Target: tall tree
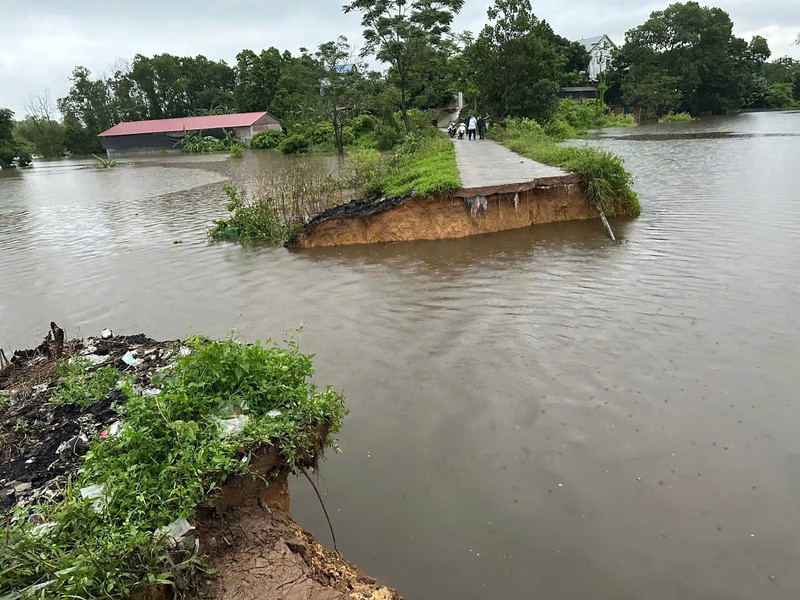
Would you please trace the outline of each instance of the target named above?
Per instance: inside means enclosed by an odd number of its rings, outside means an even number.
[[[257,54],[251,50],[242,50],[236,57],[237,63],[235,69],[236,81],[234,91],[235,104],[238,111],[247,112],[267,110],[274,112],[273,100],[276,93],[282,70],[284,61],[280,51],[273,46]]]
[[[399,106],[407,134],[411,131],[411,124],[408,117],[409,99],[409,82],[410,74],[419,56],[428,46],[439,46],[449,32],[453,18],[462,8],[465,0],[354,0],[342,7],[345,13],[356,11],[361,13],[365,44],[362,56],[374,51],[376,58],[389,64],[396,73],[399,96]]]
[[[615,57],[615,67],[621,75],[622,93],[627,102],[643,104],[659,111],[675,109],[688,111],[693,114],[720,113],[740,107],[749,76],[747,61],[749,51],[763,54],[764,48],[758,39],[750,49],[745,41],[733,35],[731,19],[727,13],[719,8],[709,8],[692,1],[672,4],[664,10],[653,12],[645,23],[626,32],[626,42]]]
[[[346,37],[341,36],[335,40],[321,44],[315,55],[320,65],[323,77],[320,87],[320,106],[322,116],[331,122],[334,133],[334,142],[339,154],[344,154],[344,142],[342,132],[345,119],[357,109],[358,101],[356,97],[362,77],[360,73],[364,66],[355,64],[353,56],[354,52]]]
[[[65,152],[64,142],[66,130],[56,119],[56,107],[50,96],[49,90],[45,90],[43,94],[36,96],[31,96],[26,107],[26,118],[15,126],[14,134],[17,138],[21,138],[33,146],[35,153],[40,156],[49,157],[62,156]]]
[[[487,11],[491,23],[486,25],[476,40],[465,52],[467,62],[474,67],[475,84],[479,90],[482,103],[492,112],[499,116],[516,116],[531,117],[541,121],[547,120],[557,106],[557,93],[565,68],[570,61],[578,62],[566,54],[573,54],[573,48],[554,33],[548,23],[537,18],[533,12],[530,0],[497,0]]]

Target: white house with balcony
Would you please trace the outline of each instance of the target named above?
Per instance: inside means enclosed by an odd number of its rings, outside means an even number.
[[[600,75],[606,71],[610,64],[612,51],[617,49],[617,45],[606,35],[602,35],[578,40],[585,48],[590,55],[590,60],[588,68],[588,79],[595,82],[600,79]]]

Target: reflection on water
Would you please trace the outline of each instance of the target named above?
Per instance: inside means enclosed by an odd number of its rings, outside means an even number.
[[[800,213],[793,174],[800,149],[798,113],[746,114],[669,126],[673,134],[731,132],[736,135],[664,139],[659,126],[609,132],[590,142],[620,153],[633,173],[645,208],[640,219],[613,223],[623,244],[609,244],[599,223],[566,223],[458,240],[303,250],[207,243],[203,229],[225,211],[220,182],[230,174],[230,160],[204,157],[149,159],[121,169],[91,170],[63,161],[0,177],[0,339],[6,348],[32,345],[51,319],[85,335],[106,327],[167,338],[198,332],[221,336],[235,328],[244,338],[282,337],[303,323],[302,347],[316,354],[317,379],[346,391],[351,412],[341,436],[342,456],[331,455],[321,472],[339,545],[349,557],[411,598],[772,598],[793,598],[800,586],[799,456],[796,380],[800,292]],[[324,541],[328,527],[306,482],[293,485],[293,513]],[[248,172],[281,167],[264,154],[249,157]]]

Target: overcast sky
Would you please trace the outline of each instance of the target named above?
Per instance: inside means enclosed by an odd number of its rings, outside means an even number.
[[[131,59],[137,53],[148,55],[165,52],[180,55],[202,54],[211,59],[223,59],[234,65],[236,55],[243,47],[257,50],[271,46],[296,53],[301,46],[311,49],[342,34],[358,46],[361,42],[358,14],[344,15],[341,10],[342,0],[227,0],[211,2],[203,0],[0,0],[0,107],[9,107],[22,119],[30,94],[39,95],[48,89],[53,99],[65,95],[69,89],[68,77],[74,65],[84,65],[94,73],[104,73],[119,58]],[[558,33],[573,40],[607,33],[617,44],[623,42],[625,31],[642,23],[652,11],[664,9],[670,2],[639,0],[533,0],[535,15],[548,21]],[[732,16],[735,34],[748,40],[755,34],[767,38],[774,57],[789,55],[800,60],[800,47],[791,45],[800,30],[800,2],[796,0],[720,0],[700,3],[723,8]],[[486,10],[493,0],[468,0],[453,26],[456,31],[468,29],[477,33],[486,22]]]

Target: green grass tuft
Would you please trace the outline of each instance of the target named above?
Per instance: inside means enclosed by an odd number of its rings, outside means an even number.
[[[116,368],[109,366],[99,368],[94,373],[89,373],[91,362],[83,358],[77,357],[61,363],[56,370],[56,375],[64,380],[52,395],[50,400],[53,405],[63,405],[67,404],[87,407],[95,402],[104,398],[116,386],[122,375]]]

